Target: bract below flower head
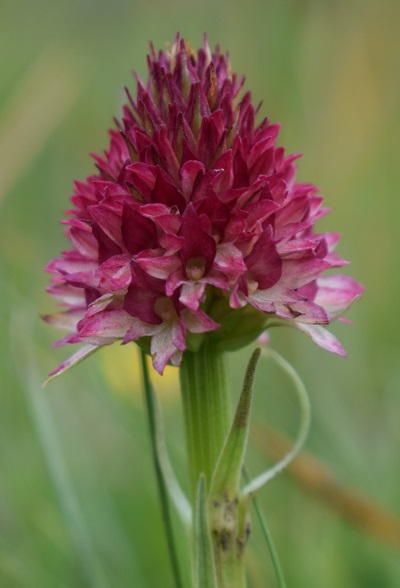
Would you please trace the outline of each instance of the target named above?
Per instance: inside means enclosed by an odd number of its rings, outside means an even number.
[[[138,77],[136,99],[128,91],[122,119],[110,133],[110,145],[103,157],[95,156],[98,171],[84,182],[76,182],[66,233],[73,247],[45,268],[54,274],[49,292],[60,299],[65,310],[45,319],[71,332],[60,343],[84,343],[84,347],[52,374],[59,374],[99,347],[120,341],[124,344],[135,340],[152,354],[154,366],[161,373],[168,362],[178,366],[186,349],[196,350],[206,336],[218,338],[227,349],[240,347],[255,338],[270,324],[287,324],[299,328],[327,350],[344,355],[341,345],[324,327],[359,296],[363,288],[345,275],[321,275],[328,269],[346,265],[333,251],[339,237],[336,233],[314,233],[314,223],[327,212],[314,185],[295,182],[295,156],[286,156],[283,148],[275,146],[280,126],[265,119],[258,122],[250,93],[243,91],[244,80],[231,72],[229,58],[216,49],[212,54],[206,40],[197,54],[178,35],[170,50],[155,53],[153,46],[148,60],[149,78],[145,84]]]

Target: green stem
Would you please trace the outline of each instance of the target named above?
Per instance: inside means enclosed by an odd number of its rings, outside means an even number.
[[[223,353],[215,342],[206,340],[197,352],[185,352],[180,369],[180,378],[188,452],[191,487],[192,504],[195,503],[196,493],[201,472],[205,475],[207,489],[210,486],[211,477],[230,426],[230,398],[226,382],[224,359]]]
[[[195,506],[196,492],[201,478],[208,496],[209,506],[208,512],[210,533],[212,537],[213,553],[218,588],[245,588],[246,584],[243,551],[245,542],[243,538],[246,533],[240,522],[245,518],[238,500],[238,494],[229,502],[229,497],[223,496],[214,497],[209,494],[212,477],[228,436],[231,424],[231,408],[229,391],[226,384],[224,354],[214,341],[206,340],[198,351],[194,353],[186,351],[180,368],[180,375],[189,462],[192,502]],[[228,501],[231,506],[226,521],[220,521],[210,505],[215,500],[222,507],[222,501]],[[194,571],[197,571],[196,558],[198,551],[194,545]]]
[[[152,449],[153,458],[157,481],[161,505],[163,519],[172,569],[176,588],[183,588],[183,584],[180,573],[179,565],[174,538],[166,485],[164,478],[157,448],[156,435],[156,418],[155,413],[156,409],[154,401],[154,392],[152,388],[147,366],[145,353],[141,350],[141,360],[143,380],[145,395],[145,400],[148,417]]]

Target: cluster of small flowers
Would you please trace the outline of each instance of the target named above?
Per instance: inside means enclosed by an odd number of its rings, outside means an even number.
[[[295,182],[295,156],[285,156],[284,149],[275,145],[280,126],[265,119],[258,124],[250,93],[242,93],[244,80],[231,72],[228,58],[217,49],[212,54],[206,41],[197,54],[178,36],[170,50],[148,56],[149,80],[146,85],[137,78],[137,96],[134,100],[127,89],[128,104],[124,106],[122,120],[111,133],[110,147],[103,158],[94,155],[99,173],[76,185],[66,233],[74,248],[46,266],[54,275],[48,291],[61,300],[65,311],[44,318],[71,331],[60,343],[85,343],[83,347],[53,373],[60,373],[98,348],[120,339],[124,344],[135,340],[150,351],[155,369],[161,373],[168,362],[179,366],[184,349],[195,349],[206,335],[240,343],[256,338],[271,321],[289,324],[307,333],[323,348],[344,355],[339,343],[322,325],[327,324],[357,298],[363,288],[352,279],[342,275],[320,276],[327,269],[346,264],[333,251],[340,235],[333,233],[314,233],[314,223],[327,212],[314,185]]]

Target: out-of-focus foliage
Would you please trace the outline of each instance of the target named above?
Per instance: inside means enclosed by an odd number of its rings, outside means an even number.
[[[112,116],[119,114],[125,84],[133,88],[132,68],[144,75],[149,39],[160,48],[179,30],[196,47],[207,30],[210,43],[229,49],[235,71],[244,72],[255,99],[264,100],[261,112],[282,123],[281,142],[291,151],[305,154],[299,165],[300,178],[317,183],[333,212],[320,223],[321,229],[342,232],[340,253],[353,261],[351,274],[366,286],[365,298],[348,313],[354,326],[337,324],[333,328],[349,352],[346,361],[323,352],[299,334],[283,331],[272,332],[272,344],[296,366],[309,388],[315,413],[307,449],[331,468],[338,478],[393,513],[400,515],[399,429],[400,393],[400,345],[397,306],[400,279],[398,258],[400,85],[398,25],[400,10],[397,0],[370,1],[284,0],[213,1],[117,0],[113,2],[44,0],[1,2],[0,49],[2,60],[0,87],[0,205],[1,209],[0,314],[0,585],[5,588],[83,588],[91,584],[75,539],[52,481],[41,440],[44,436],[40,416],[50,419],[83,520],[86,538],[106,587],[172,587],[150,455],[135,346],[105,349],[42,392],[39,384],[68,351],[49,349],[56,334],[40,322],[39,313],[51,311],[52,300],[43,293],[49,278],[41,268],[66,245],[59,223],[75,178],[83,179],[94,167],[87,152],[105,149]],[[356,527],[284,474],[259,495],[274,534],[290,588],[391,588],[400,585],[399,551]],[[290,396],[290,386],[269,364],[260,366],[256,390],[255,419],[294,435],[297,409]],[[165,379],[155,382],[163,401],[172,458],[184,484],[186,466],[176,374],[172,367]],[[251,587],[274,586],[275,579],[256,524],[247,560]],[[238,393],[248,351],[228,357],[234,394]],[[261,470],[266,458],[255,442],[248,453],[251,472]],[[176,529],[187,579],[187,542],[176,520]]]

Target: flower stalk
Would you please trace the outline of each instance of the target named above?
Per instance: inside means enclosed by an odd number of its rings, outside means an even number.
[[[253,353],[248,366],[242,392],[232,424],[229,417],[229,394],[225,379],[223,353],[212,340],[205,344],[194,354],[185,354],[180,370],[191,483],[194,508],[195,513],[199,512],[199,486],[203,496],[207,494],[208,510],[208,525],[199,526],[195,517],[193,550],[194,554],[194,576],[198,577],[198,543],[209,544],[211,537],[218,588],[245,588],[246,584],[244,561],[244,552],[250,530],[248,511],[250,500],[246,497],[240,499],[240,482],[248,436],[255,370],[260,354],[259,348]],[[199,538],[199,530],[203,531],[203,536]]]

